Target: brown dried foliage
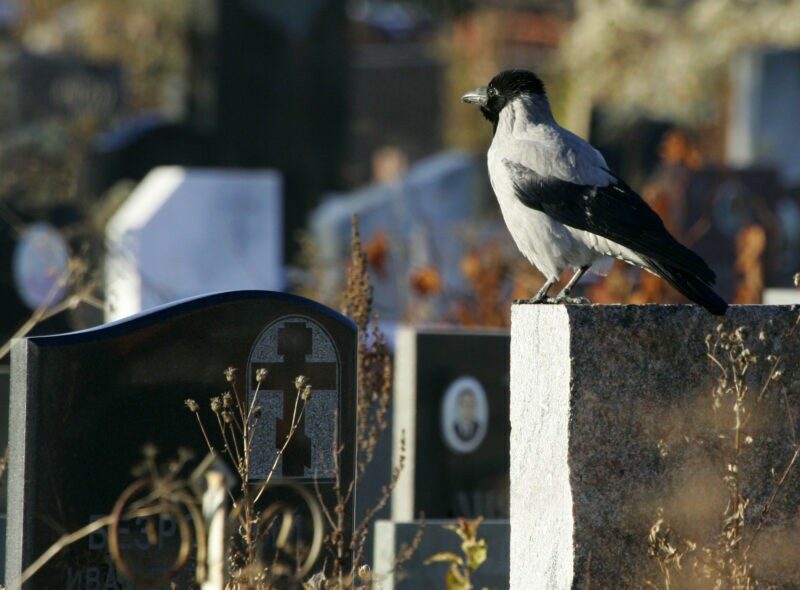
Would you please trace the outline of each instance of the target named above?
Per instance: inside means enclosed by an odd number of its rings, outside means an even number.
[[[352,223],[352,255],[347,277],[347,283],[343,299],[342,312],[355,322],[359,330],[358,347],[358,473],[363,474],[367,466],[371,462],[379,437],[386,429],[388,425],[386,417],[391,398],[392,378],[392,367],[390,351],[384,335],[380,328],[377,315],[372,314],[373,290],[368,270],[367,256],[362,247],[357,218],[354,216]]]
[[[756,224],[752,224],[743,228],[736,237],[736,248],[737,256],[735,264],[735,268],[738,278],[734,299],[734,303],[752,304],[761,302],[764,286],[764,272],[763,257],[765,253],[767,244],[767,236],[764,227]]]
[[[504,258],[501,250],[495,242],[481,248],[474,247],[465,254],[460,263],[460,271],[468,282],[472,293],[470,299],[457,302],[454,308],[456,319],[460,325],[474,326],[508,326],[510,322],[508,303],[504,294],[504,289],[506,278],[510,271],[509,265]]]
[[[377,315],[373,314],[373,290],[368,270],[368,256],[363,247],[358,227],[358,218],[354,215],[352,219],[352,253],[347,275],[347,283],[342,301],[342,312],[351,318],[358,327],[358,406],[357,467],[354,479],[346,489],[339,480],[338,460],[343,448],[339,448],[335,456],[337,480],[334,487],[338,503],[332,512],[324,508],[325,517],[332,530],[326,538],[328,549],[332,556],[332,577],[326,581],[327,587],[346,588],[358,582],[365,588],[371,587],[373,577],[365,575],[362,563],[366,541],[372,519],[387,503],[403,468],[405,459],[404,440],[401,446],[400,459],[378,501],[356,525],[352,538],[348,541],[344,535],[346,507],[355,491],[358,479],[364,474],[374,457],[374,452],[380,438],[388,425],[386,417],[391,399],[392,383],[392,368],[390,351],[384,335],[380,328]]]

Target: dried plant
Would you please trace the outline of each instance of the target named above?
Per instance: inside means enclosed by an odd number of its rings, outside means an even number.
[[[455,532],[461,539],[461,545],[462,555],[447,551],[437,553],[428,558],[425,562],[426,565],[437,563],[448,563],[449,567],[445,575],[445,589],[450,590],[473,590],[471,576],[486,560],[488,556],[488,547],[486,541],[477,536],[478,529],[483,519],[479,517],[472,521],[468,521],[462,518],[457,525],[444,525],[446,529]]]
[[[343,297],[342,312],[355,322],[359,331],[358,342],[358,475],[362,474],[373,459],[374,451],[380,436],[386,429],[388,425],[386,417],[391,400],[392,380],[393,378],[391,356],[385,336],[380,328],[378,315],[372,313],[373,291],[367,267],[367,255],[363,249],[359,233],[357,217],[355,215],[352,221],[352,252],[346,288]]]
[[[267,507],[260,506],[259,502],[272,480],[276,469],[302,419],[306,404],[312,393],[312,386],[304,376],[297,376],[293,382],[296,392],[289,431],[264,480],[256,488],[250,484],[252,456],[256,427],[262,414],[258,401],[261,386],[267,375],[267,369],[258,369],[255,374],[256,388],[249,404],[238,388],[238,370],[229,366],[223,374],[231,389],[209,400],[209,405],[217,431],[219,446],[213,443],[200,412],[200,405],[193,399],[185,399],[185,405],[195,418],[210,453],[219,453],[228,460],[239,477],[239,489],[236,495],[230,493],[232,512],[238,518],[238,527],[232,540],[229,561],[231,572],[231,580],[226,587],[227,590],[265,589],[270,587],[270,571],[268,565],[260,562],[259,547],[276,522]],[[292,548],[286,546],[281,549],[290,553]],[[292,572],[299,575],[303,572]]]
[[[738,278],[738,283],[735,290],[734,302],[746,304],[761,303],[764,287],[764,264],[763,260],[767,245],[767,234],[765,228],[757,224],[750,224],[740,230],[736,237],[736,250],[737,254],[735,268]]]
[[[505,326],[510,325],[510,317],[506,285],[508,275],[511,271],[511,265],[498,243],[491,242],[481,247],[472,247],[461,259],[460,270],[470,286],[471,293],[469,298],[455,303],[455,316],[460,325]]]
[[[718,533],[710,542],[703,543],[686,540],[673,530],[661,509],[648,537],[649,555],[656,560],[662,574],[661,585],[647,581],[647,587],[671,590],[678,588],[748,590],[781,588],[757,577],[752,560],[751,549],[771,514],[775,502],[796,466],[800,452],[800,446],[795,433],[795,419],[785,387],[772,388],[783,376],[782,357],[772,353],[760,359],[748,342],[744,328],[728,331],[721,325],[706,338],[707,355],[717,374],[711,397],[716,426],[715,431],[697,438],[697,442],[710,448],[719,447],[722,466],[721,482],[727,493],[727,502],[720,519]],[[783,468],[774,472],[771,491],[757,518],[749,512],[750,496],[756,492],[751,481],[747,486],[744,471],[754,447],[753,417],[772,389],[779,389],[782,393],[787,419],[791,453]],[[754,385],[753,372],[755,366],[766,361],[766,372],[761,382]],[[763,343],[767,337],[762,330],[757,339]],[[792,338],[796,323],[786,336]]]
[[[356,524],[352,537],[348,539],[345,534],[345,516],[358,482],[373,461],[375,449],[388,424],[386,416],[391,402],[392,378],[391,355],[377,315],[372,312],[373,290],[368,270],[368,258],[361,241],[357,216],[352,216],[351,259],[347,274],[347,284],[342,300],[342,312],[353,320],[358,328],[358,392],[357,465],[354,480],[345,487],[340,479],[339,460],[343,447],[338,448],[334,458],[336,478],[334,489],[337,500],[333,512],[322,506],[331,531],[326,538],[328,550],[332,558],[332,577],[328,581],[329,587],[343,589],[356,582],[368,587],[375,581],[364,582],[362,561],[371,522],[388,501],[405,464],[405,448],[403,439],[398,463],[393,469],[389,481],[383,488],[376,505],[367,510],[361,521]]]

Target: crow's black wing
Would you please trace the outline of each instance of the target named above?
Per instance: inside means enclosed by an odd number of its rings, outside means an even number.
[[[635,191],[617,177],[615,183],[600,187],[582,185],[554,178],[544,178],[527,167],[509,160],[503,160],[514,183],[517,198],[528,207],[541,211],[565,225],[601,236],[632,250],[655,262],[654,267],[666,264],[693,275],[710,285],[715,282],[715,274],[699,256],[678,242],[668,231],[660,218]]]

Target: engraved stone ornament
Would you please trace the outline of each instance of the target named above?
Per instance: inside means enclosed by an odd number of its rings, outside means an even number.
[[[257,394],[256,404],[263,408],[256,430],[250,476],[256,480],[266,479],[291,427],[294,404],[297,393],[294,382],[298,376],[304,376],[312,387],[312,393],[307,402],[298,428],[275,467],[274,476],[290,479],[334,479],[334,452],[338,438],[336,417],[340,414],[340,363],[337,349],[329,333],[317,322],[306,316],[295,315],[284,317],[272,323],[263,330],[254,344],[250,354],[248,373],[251,378],[248,405],[252,403],[256,392],[255,373],[263,367],[267,372]]]

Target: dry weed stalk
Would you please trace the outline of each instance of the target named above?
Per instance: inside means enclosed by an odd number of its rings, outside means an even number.
[[[752,387],[753,380],[749,378],[754,366],[762,361],[749,347],[744,327],[729,332],[720,324],[714,332],[706,337],[707,357],[716,371],[716,383],[712,391],[712,404],[716,426],[713,438],[722,442],[722,459],[724,466],[722,481],[729,497],[721,518],[719,531],[712,543],[700,544],[684,539],[672,530],[661,509],[648,537],[649,555],[657,561],[662,574],[661,586],[647,580],[648,587],[670,590],[684,587],[735,590],[775,589],[779,587],[758,579],[751,560],[750,550],[769,517],[776,499],[797,464],[800,448],[795,431],[795,421],[786,391],[782,388],[792,452],[790,457],[773,482],[773,488],[754,526],[748,512],[750,501],[745,492],[743,469],[747,453],[752,453],[754,439],[748,428],[755,411],[771,390],[771,385],[782,379],[782,356],[766,354],[766,376],[756,388]],[[762,342],[767,339],[763,331],[757,337]],[[791,338],[798,323],[785,336]]]
[[[369,275],[367,255],[363,248],[358,227],[357,216],[353,216],[351,245],[352,251],[350,264],[347,270],[347,282],[342,301],[342,313],[350,318],[358,326],[358,441],[358,474],[363,474],[367,466],[371,461],[379,438],[388,426],[386,417],[390,402],[392,382],[392,369],[390,352],[384,335],[380,328],[377,315],[372,315],[373,297],[373,289]]]
[[[356,524],[352,537],[347,539],[345,533],[346,507],[355,492],[358,479],[362,477],[374,458],[374,452],[380,438],[388,425],[386,417],[391,399],[392,369],[390,352],[384,335],[379,326],[378,317],[372,312],[373,290],[368,271],[368,260],[361,241],[356,215],[352,217],[351,261],[347,271],[347,284],[342,300],[342,312],[353,320],[358,328],[358,392],[357,467],[353,481],[345,488],[340,480],[339,457],[343,449],[339,448],[335,454],[336,478],[334,489],[337,500],[333,513],[322,506],[331,531],[326,539],[332,558],[332,577],[327,582],[329,587],[340,589],[356,586],[367,588],[374,588],[375,582],[362,564],[369,527],[373,518],[387,503],[404,466],[405,459],[404,440],[401,448],[400,459],[375,506],[369,509],[362,520]]]
[[[255,430],[262,413],[261,407],[257,404],[261,386],[267,375],[266,369],[258,369],[255,374],[256,388],[252,399],[249,404],[237,386],[238,372],[234,367],[230,367],[223,373],[231,388],[219,396],[211,398],[209,404],[216,424],[221,446],[219,452],[212,442],[200,413],[200,405],[193,399],[185,399],[185,406],[194,414],[209,452],[219,453],[231,463],[239,478],[238,497],[229,492],[232,505],[232,512],[238,520],[229,558],[231,569],[231,580],[226,587],[227,590],[265,589],[270,587],[270,572],[268,566],[259,562],[258,548],[275,523],[272,512],[259,506],[259,502],[271,482],[279,462],[301,422],[307,401],[312,394],[312,387],[304,376],[298,376],[294,382],[296,391],[290,429],[270,468],[265,479],[255,488],[250,485],[252,454]]]

